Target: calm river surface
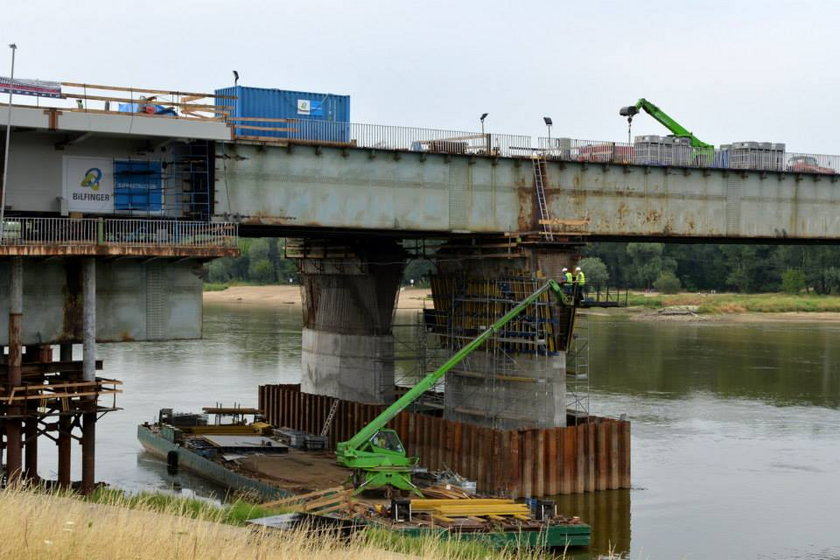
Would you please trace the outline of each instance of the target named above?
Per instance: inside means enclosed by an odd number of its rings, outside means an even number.
[[[781,323],[751,324],[634,322],[618,316],[591,317],[592,413],[610,416],[626,414],[632,422],[632,489],[558,498],[562,511],[576,514],[594,525],[595,541],[593,549],[579,558],[590,557],[611,547],[635,559],[840,559],[840,324]],[[105,362],[105,375],[124,380],[124,393],[117,402],[124,410],[108,414],[98,426],[97,478],[131,490],[172,488],[173,478],[166,474],[165,465],[144,453],[134,437],[137,423],[154,419],[160,406],[193,411],[217,403],[256,406],[257,384],[299,382],[301,310],[296,306],[218,305],[205,305],[204,341],[99,345],[98,354]],[[183,473],[177,477],[185,492],[208,495],[216,489]],[[54,477],[55,446],[43,445],[42,474]]]

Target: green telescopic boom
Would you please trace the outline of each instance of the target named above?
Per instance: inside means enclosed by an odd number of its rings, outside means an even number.
[[[691,132],[667,114],[654,104],[641,97],[635,105],[621,108],[620,115],[628,117],[630,120],[643,109],[646,112],[657,121],[668,129],[674,136],[679,137],[689,138],[691,146],[695,148],[708,149],[714,149],[713,145],[704,142],[700,140]]]
[[[438,369],[427,376],[363,428],[349,440],[337,444],[337,453],[339,457],[358,449],[404,409],[433,386],[441,378],[495,333],[518,315],[548,290],[553,290],[563,300],[565,295],[562,286],[555,281],[550,279],[540,288],[517,305],[454,355]]]

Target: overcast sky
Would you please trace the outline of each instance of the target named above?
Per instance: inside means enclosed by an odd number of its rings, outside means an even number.
[[[494,132],[544,135],[543,115],[554,118],[553,136],[620,141],[626,139],[626,121],[617,115],[619,108],[643,96],[653,101],[705,141],[716,144],[747,140],[785,142],[789,151],[840,154],[837,45],[840,34],[840,1],[605,1],[594,0],[526,2],[431,0],[420,2],[357,0],[342,2],[173,0],[166,2],[3,0],[0,9],[0,41],[18,43],[16,77],[166,89],[209,91],[232,83],[232,69],[240,71],[240,85],[350,94],[352,121],[474,131],[480,114],[488,111],[487,129]],[[665,134],[664,129],[644,114],[634,120],[633,134]],[[8,75],[10,51],[0,46],[0,75]]]

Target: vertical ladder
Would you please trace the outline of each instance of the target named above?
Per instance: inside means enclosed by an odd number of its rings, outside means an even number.
[[[589,318],[583,313],[577,315],[574,325],[573,338],[566,358],[566,402],[567,414],[575,419],[575,425],[583,421],[589,416],[590,402],[589,353]]]
[[[322,437],[327,435],[329,433],[331,426],[333,420],[340,402],[340,400],[336,398],[333,402],[320,434]]]
[[[541,224],[547,241],[554,241],[547,204],[545,192],[545,184],[547,181],[547,160],[545,154],[536,154],[532,157],[532,161],[534,172],[534,180],[539,210],[539,219]]]

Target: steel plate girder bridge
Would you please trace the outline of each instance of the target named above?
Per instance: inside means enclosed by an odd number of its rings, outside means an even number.
[[[346,230],[395,236],[446,236],[462,234],[536,233],[541,230],[531,157],[497,157],[290,144],[286,146],[221,143],[216,146],[216,216],[241,223],[243,235],[322,233],[332,230]],[[546,161],[545,196],[550,220],[559,224],[586,221],[585,233],[593,240],[622,239],[677,241],[801,243],[837,240],[840,235],[840,176],[801,173],[563,161]]]

